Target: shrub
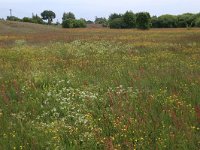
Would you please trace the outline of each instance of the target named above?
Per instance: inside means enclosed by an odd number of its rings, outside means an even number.
[[[177,16],[167,14],[165,15],[161,15],[163,16],[158,17],[158,27],[161,28],[173,28],[177,27],[177,23],[178,21]]]
[[[25,17],[21,20],[24,22],[32,22],[32,19],[27,17]]]
[[[90,20],[87,20],[86,23],[89,24],[94,24],[94,22]]]
[[[122,18],[122,15],[120,14],[114,13],[109,16],[109,21],[111,21],[118,18]]]
[[[44,21],[41,19],[43,18],[41,18],[37,15],[36,15],[32,17],[32,23],[44,24]]]
[[[137,28],[142,29],[149,29],[150,28],[151,18],[149,13],[147,12],[139,12],[141,13],[137,13],[136,16],[136,24]]]
[[[7,20],[12,21],[21,21],[21,19],[17,17],[13,16],[7,16]]]
[[[81,20],[74,20],[73,23],[73,27],[76,28],[85,28],[86,26],[86,22],[85,21],[80,19]]]
[[[177,23],[178,27],[193,27],[194,25],[195,15],[190,13],[187,13],[180,15],[177,17],[178,21],[178,25]]]
[[[100,17],[101,18],[96,17],[95,20],[95,24],[102,24],[104,26],[102,27],[107,27],[108,26],[108,22],[106,18]]]
[[[195,24],[196,27],[200,27],[200,17],[196,19]]]
[[[80,19],[81,20],[70,19],[66,19],[68,20],[64,20],[62,24],[62,27],[65,28],[85,28],[86,26],[86,22],[85,21]]]
[[[113,28],[118,29],[123,28],[124,24],[124,22],[122,18],[117,18],[111,21],[110,22],[110,28]]]
[[[62,27],[65,28],[73,28],[73,20],[71,19],[67,19],[62,22]]]
[[[123,28],[135,28],[136,26],[136,17],[134,13],[130,11],[127,11],[123,16],[123,20],[125,24],[125,27]]]
[[[21,22],[27,22],[39,24],[44,24],[43,20],[39,17],[37,15],[35,16],[31,17],[33,18],[25,17],[21,20],[23,21]]]
[[[158,28],[159,26],[158,17],[156,16],[152,16],[151,19],[151,27],[154,28]]]
[[[65,21],[63,20],[72,19],[76,19],[74,14],[71,12],[67,12],[69,13],[64,13],[63,16],[62,20]]]

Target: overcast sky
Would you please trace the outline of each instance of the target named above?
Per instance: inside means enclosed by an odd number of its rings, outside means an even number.
[[[9,14],[9,9],[13,9],[12,10],[13,15],[21,18],[25,16],[31,17],[33,12],[35,14],[40,14],[44,10],[53,10],[56,14],[56,19],[61,20],[63,12],[67,12],[71,11],[75,14],[77,18],[84,18],[94,20],[95,16],[102,17],[108,17],[111,13],[115,12],[119,13],[123,13],[127,10],[132,10],[133,12],[146,11],[150,12],[152,16],[153,15],[170,14],[179,14],[189,12],[195,13],[200,12],[200,0],[0,0],[0,18],[6,18]]]

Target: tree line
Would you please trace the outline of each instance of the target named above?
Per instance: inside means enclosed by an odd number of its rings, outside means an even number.
[[[194,14],[190,13],[186,13],[179,15],[172,15],[168,14],[159,16],[149,16],[151,15],[147,12],[142,12],[136,13],[136,14],[131,11],[128,11],[123,14],[119,14],[115,13],[111,14],[108,19],[104,18],[96,18],[95,22],[103,24],[104,26],[108,26],[111,28],[121,29],[132,28],[148,29],[151,28],[183,28],[196,27],[200,27],[200,13]]]
[[[179,15],[172,15],[168,14],[159,16],[151,16],[148,12],[144,12],[134,13],[131,11],[127,11],[123,14],[121,14],[115,13],[111,14],[108,19],[103,17],[96,17],[94,22],[90,20],[85,20],[84,18],[78,19],[77,20],[73,12],[65,12],[63,13],[62,22],[61,24],[63,28],[84,28],[89,24],[100,24],[104,27],[109,27],[115,29],[126,29],[137,28],[141,29],[158,28],[183,28],[200,27],[200,13],[192,14],[194,13],[186,13]],[[55,20],[56,16],[56,15],[53,11],[49,10],[44,10],[40,15],[39,17],[36,13],[36,15],[32,15],[32,18],[26,17],[25,17],[21,19],[17,17],[13,16],[8,16],[7,19],[8,20],[26,22],[42,24],[52,24],[54,18]],[[59,22],[55,23],[59,25]]]

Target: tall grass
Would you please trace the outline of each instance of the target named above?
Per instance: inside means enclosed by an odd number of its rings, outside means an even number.
[[[54,42],[43,44],[36,42],[33,43],[26,39],[19,39],[11,46],[5,45],[0,48],[0,149],[120,149],[200,149],[200,49],[199,30],[184,30],[180,29],[174,30],[153,30],[145,32],[133,30],[85,30],[66,30],[71,33],[65,36],[74,37],[75,34],[78,39],[71,42],[60,41],[61,37],[57,35],[53,36]],[[29,39],[33,38],[31,33]]]

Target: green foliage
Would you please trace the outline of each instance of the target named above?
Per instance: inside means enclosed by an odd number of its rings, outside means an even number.
[[[199,25],[198,21],[199,23],[200,13],[198,13],[194,15],[195,22],[194,20],[195,24],[196,25],[194,26],[199,27]]]
[[[5,20],[14,21],[21,21],[21,19],[17,17],[13,16],[7,16],[7,19]]]
[[[178,21],[177,16],[167,14],[165,15],[159,16],[158,18],[158,22],[159,26],[157,27],[164,28],[173,28],[177,27],[177,25]]]
[[[68,20],[64,20],[62,23],[62,27],[65,28],[73,28],[73,19],[66,19]]]
[[[69,13],[64,13],[62,19],[63,21],[69,19],[76,19],[74,14],[71,12],[67,12]]]
[[[32,22],[32,19],[28,17],[25,17],[21,20],[24,22]]]
[[[110,28],[135,28],[136,26],[136,17],[134,13],[130,11],[127,11],[126,13],[122,15],[123,14],[120,14],[114,13],[109,16],[109,24]]]
[[[139,12],[141,13],[137,13],[136,16],[136,25],[138,29],[149,29],[151,24],[151,18],[149,13],[147,12]]]
[[[27,22],[39,24],[44,24],[43,20],[38,16],[36,15],[37,16],[32,16],[32,18],[26,17],[25,16],[22,20],[22,22]]]
[[[82,19],[78,19],[80,20],[74,20],[74,24],[73,27],[76,28],[85,28],[86,26],[86,21]]]
[[[180,27],[193,27],[194,26],[195,16],[194,14],[188,13],[184,13],[186,14],[179,15],[178,18],[178,22],[177,26]]]
[[[136,15],[131,11],[127,11],[123,16],[123,20],[125,24],[125,27],[123,28],[135,28],[136,26]]]
[[[44,24],[43,19],[42,21],[42,17],[41,19],[37,14],[32,16],[32,21],[33,23]]]
[[[200,17],[196,19],[195,24],[196,27],[200,27]]]
[[[109,22],[113,20],[118,18],[122,18],[122,14],[120,14],[114,13],[110,15],[109,18]]]
[[[46,10],[42,12],[41,15],[43,20],[48,20],[48,24],[51,24],[52,21],[54,21],[52,20],[56,18],[56,14],[52,11],[50,10]]]
[[[148,149],[169,150],[198,150],[200,146],[200,103],[199,99],[200,95],[200,59],[199,29],[190,30],[178,29],[153,30],[149,32],[144,32],[140,30],[111,30],[105,29],[97,30],[89,29],[65,30],[61,29],[49,30],[49,27],[31,24],[32,30],[28,29],[25,23],[22,28],[20,23],[8,22],[9,27],[6,33],[4,27],[0,29],[1,36],[0,55],[0,150],[7,150],[33,150],[71,150],[101,150],[112,149],[127,150],[131,149],[144,150]],[[13,32],[13,28],[18,31],[21,27],[23,32]],[[48,44],[46,39],[52,39]]]
[[[120,29],[124,27],[122,26],[125,26],[124,20],[121,18],[116,18],[112,20],[111,20],[109,25],[111,29],[112,28],[115,29]]]
[[[158,17],[156,16],[152,16],[151,19],[151,27],[154,28],[159,28],[159,24]]]
[[[94,22],[96,23],[94,24],[101,24],[105,27],[109,26],[108,25],[108,22],[106,18],[100,17],[96,17]]]
[[[85,28],[86,27],[86,23],[85,20],[82,19],[78,20],[72,19],[68,19],[64,21],[63,20],[62,27],[65,28]]]
[[[90,20],[87,20],[86,23],[89,24],[94,24],[94,22]]]
[[[163,15],[158,17],[154,16],[151,19],[152,27],[155,28],[174,28],[178,27],[180,28],[193,27],[195,26],[195,22],[199,15],[200,14],[185,13],[177,16],[173,15],[166,14],[168,15]]]

